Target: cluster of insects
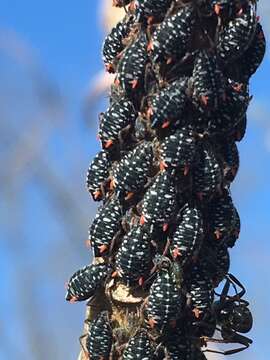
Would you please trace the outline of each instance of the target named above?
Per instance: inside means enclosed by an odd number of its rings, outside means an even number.
[[[120,359],[127,360],[189,360],[206,359],[205,352],[214,352],[229,355],[246,349],[253,341],[245,336],[252,326],[252,317],[248,302],[244,299],[245,289],[239,280],[230,273],[230,249],[234,247],[240,234],[240,217],[231,197],[230,188],[239,168],[238,142],[244,138],[247,122],[246,114],[251,97],[249,93],[249,81],[263,60],[265,49],[265,38],[257,13],[256,0],[113,0],[113,6],[124,7],[126,14],[105,39],[103,47],[103,58],[106,71],[115,74],[108,109],[99,116],[99,136],[101,149],[89,166],[86,183],[88,191],[94,200],[101,203],[98,213],[90,225],[88,242],[92,249],[93,263],[74,273],[67,284],[66,300],[72,302],[88,300],[88,305],[93,309],[88,329],[81,341],[84,353],[91,359],[106,360]],[[222,351],[214,345],[222,343],[230,347]]]

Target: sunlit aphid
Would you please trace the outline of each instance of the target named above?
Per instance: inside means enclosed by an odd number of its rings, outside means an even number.
[[[135,2],[136,12],[136,19],[138,22],[142,22],[145,20],[150,24],[154,22],[156,21],[154,20],[160,20],[164,17],[172,2],[172,0],[138,0]]]
[[[95,295],[96,291],[103,286],[106,278],[109,274],[110,269],[108,265],[104,263],[99,264],[95,264],[89,265],[75,272],[70,279],[67,285],[66,300],[71,302],[84,301],[90,298]]]
[[[248,82],[251,76],[255,73],[262,62],[265,54],[266,48],[266,41],[262,27],[260,23],[257,24],[256,32],[254,38],[249,47],[239,61],[237,65],[239,68],[239,81]]]
[[[89,354],[89,358],[92,360],[99,360],[103,359],[105,360],[109,359],[109,357],[111,350],[113,339],[112,331],[109,319],[108,311],[103,311],[98,316],[90,325],[86,342],[86,347]]]
[[[116,192],[124,193],[127,198],[133,197],[134,193],[143,188],[147,181],[150,167],[153,161],[153,151],[151,142],[143,142],[125,156],[122,159],[115,167],[112,171],[111,175],[113,179],[113,184],[115,188]]]
[[[217,58],[214,54],[210,53],[205,50],[203,50],[198,53],[194,63],[194,67],[192,77],[192,83],[193,97],[194,101],[198,101],[201,106],[208,108],[217,108],[220,102],[225,100],[225,83],[223,75],[218,65]]]
[[[153,128],[160,127],[164,129],[168,127],[172,124],[178,124],[183,125],[185,122],[184,111],[186,106],[187,100],[187,96],[186,92],[188,79],[186,78],[182,78],[170,84],[159,93],[150,98],[149,103],[149,107],[147,111],[147,115],[151,121],[151,125]]]
[[[208,133],[217,135],[222,134],[235,134],[237,125],[242,121],[242,118],[246,116],[246,113],[250,100],[248,89],[244,84],[236,82],[230,79],[228,81],[228,85],[226,89],[226,101],[220,104],[217,110],[212,112],[209,120],[207,129]]]
[[[137,115],[135,110],[130,100],[123,98],[118,101],[112,103],[111,105],[105,113],[101,113],[100,118],[100,122],[99,137],[101,142],[104,149],[108,149],[112,147],[116,142],[120,140],[121,132],[125,130],[128,126],[132,126],[136,119]]]
[[[153,346],[149,338],[146,330],[141,330],[135,334],[129,341],[125,350],[123,354],[123,360],[153,360],[155,359],[154,355],[155,351]]]
[[[191,339],[187,336],[186,335],[182,328],[181,329],[178,325],[177,328],[171,330],[171,332],[168,328],[168,336],[166,336],[163,344],[164,344],[168,358],[168,359],[172,360],[187,359],[192,359],[193,348]]]
[[[177,282],[173,272],[168,268],[163,267],[159,271],[157,277],[152,285],[150,289],[150,294],[148,299],[148,303],[146,311],[147,313],[148,323],[151,328],[156,328],[161,331],[167,326],[175,327],[178,314],[182,304],[179,285]]]
[[[109,200],[105,205],[100,207],[98,212],[93,222],[89,228],[89,241],[94,250],[95,256],[100,256],[107,253],[109,250],[114,237],[120,229],[121,219],[123,215],[122,208],[118,198],[115,197]]]
[[[116,75],[115,84],[116,84],[129,95],[143,85],[143,79],[145,67],[148,58],[147,51],[147,39],[146,34],[142,31],[134,41],[131,45],[126,48],[119,62]]]
[[[208,210],[210,223],[210,235],[215,237],[219,242],[229,236],[234,226],[235,222],[235,208],[232,201],[231,197],[228,191],[223,191],[223,194],[213,198],[209,204]]]
[[[163,229],[166,230],[169,222],[176,211],[177,206],[176,197],[176,192],[173,175],[167,171],[166,172],[162,172],[158,175],[153,184],[147,191],[143,199],[142,204],[142,209],[141,224],[147,223],[159,225],[163,226]]]
[[[116,271],[115,275],[120,276],[123,280],[125,282],[130,285],[131,284],[138,283],[142,285],[145,278],[151,269],[152,259],[150,243],[151,239],[149,237],[148,233],[144,232],[143,228],[139,225],[132,228],[128,234],[124,237],[119,249],[116,255],[115,264]]]
[[[223,170],[224,180],[229,183],[233,181],[235,178],[237,174],[239,167],[239,154],[237,146],[234,141],[229,141],[223,143],[219,150],[220,150],[220,155],[222,156],[223,166]]]
[[[165,61],[169,63],[175,59],[179,59],[183,58],[188,51],[190,45],[191,35],[193,31],[195,22],[195,14],[193,6],[187,5],[181,8],[177,13],[165,19],[156,30],[153,34],[152,38],[148,46],[149,51],[151,51],[151,56],[154,62],[161,62]]]
[[[254,34],[257,25],[256,12],[253,6],[249,5],[247,7],[240,9],[236,17],[230,21],[219,35],[217,47],[217,54],[220,62],[225,65],[231,63],[235,60],[241,57],[248,48],[250,44],[253,39]]]
[[[128,35],[131,30],[132,26],[134,22],[134,17],[129,16],[118,22],[116,26],[112,29],[110,34],[105,38],[103,45],[103,59],[106,68],[108,72],[115,72],[115,66],[119,58],[121,51],[123,51],[125,47],[123,41]]]
[[[193,256],[195,251],[198,250],[203,239],[203,233],[204,235],[203,226],[203,221],[201,212],[197,207],[192,207],[187,204],[181,211],[181,220],[177,227],[172,239],[171,244],[171,252],[173,257],[179,261],[183,267]]]
[[[191,304],[192,311],[195,319],[202,319],[206,313],[210,311],[214,298],[213,285],[211,279],[209,275],[203,268],[198,265],[194,265],[188,276],[187,285],[188,293],[190,294]]]
[[[195,155],[196,145],[195,139],[192,130],[189,128],[181,128],[171,135],[167,137],[161,142],[160,151],[161,165],[160,163],[161,168],[175,167],[183,170],[184,175],[187,175]]]
[[[86,185],[87,189],[92,196],[95,201],[101,200],[102,196],[103,198],[102,187],[104,182],[109,176],[109,170],[111,166],[111,162],[110,157],[107,151],[102,150],[95,156],[91,163],[87,172]]]
[[[206,144],[201,146],[198,150],[196,161],[196,166],[194,166],[193,177],[193,190],[197,197],[200,201],[205,200],[210,200],[211,196],[219,189],[222,181],[222,173],[221,168],[217,159],[214,151],[210,144]]]

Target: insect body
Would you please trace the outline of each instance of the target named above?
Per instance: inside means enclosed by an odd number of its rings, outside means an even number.
[[[123,40],[127,37],[131,29],[135,19],[131,16],[129,16],[120,21],[112,30],[110,34],[106,36],[103,46],[103,59],[106,68],[108,72],[114,72],[115,68],[115,64],[118,60],[117,57],[121,52],[124,48]]]
[[[167,227],[169,221],[172,217],[176,210],[177,206],[175,185],[173,176],[168,171],[164,171],[159,174],[151,187],[147,191],[142,202],[142,213],[141,222],[142,224],[147,223],[154,224],[163,225],[163,227]]]
[[[136,18],[138,22],[143,21],[146,17],[148,23],[152,23],[156,18],[159,19],[164,17],[172,2],[172,0],[137,0],[136,5],[136,11],[137,15]]]
[[[181,300],[179,286],[173,273],[170,268],[161,268],[155,280],[150,289],[150,293],[148,301],[147,312],[148,320],[150,327],[154,328],[155,327],[161,331],[168,325],[174,326],[181,306]]]
[[[165,138],[161,143],[160,149],[161,165],[166,168],[169,166],[175,167],[183,169],[184,175],[188,175],[187,174],[194,158],[196,146],[195,140],[191,129],[187,128],[181,128],[171,135]]]
[[[199,209],[186,205],[182,211],[182,218],[174,233],[171,245],[171,249],[173,257],[180,261],[181,265],[184,266],[191,258],[194,253],[199,247],[203,238],[203,224],[202,215]]]
[[[220,34],[217,46],[217,54],[221,63],[225,65],[232,62],[242,56],[249,46],[253,38],[256,27],[257,22],[255,9],[251,4],[246,7],[241,9],[237,16],[228,23],[228,24]]]
[[[117,191],[127,193],[127,196],[132,196],[135,192],[140,190],[146,184],[150,166],[151,166],[153,159],[153,153],[152,146],[151,142],[144,142],[139,144],[135,149],[131,151],[125,156],[121,160],[112,171],[113,182]]]
[[[124,352],[123,356],[123,360],[153,360],[154,358],[154,349],[148,336],[146,331],[142,330],[141,329],[138,333],[129,340],[127,347]]]
[[[100,200],[102,197],[102,187],[104,182],[109,176],[109,168],[111,167],[111,163],[109,154],[107,151],[101,150],[95,157],[91,163],[87,173],[86,184],[87,189],[90,193],[92,196],[94,200]]]
[[[190,360],[193,358],[192,355],[192,348],[191,339],[188,338],[181,327],[177,326],[177,328],[170,331],[168,330],[169,332],[167,337],[165,338],[164,345],[166,349],[167,356],[166,359],[173,360],[185,359]]]
[[[130,46],[126,48],[118,64],[116,78],[115,83],[119,85],[121,89],[129,95],[141,84],[148,56],[147,53],[147,41],[146,34],[142,31]]]
[[[234,180],[239,168],[239,154],[237,146],[234,141],[226,141],[220,146],[219,150],[222,158],[223,164],[223,171],[224,179],[225,181],[230,183]]]
[[[173,122],[177,120],[177,124],[183,124],[185,119],[183,119],[183,113],[186,106],[187,98],[186,90],[187,88],[187,78],[182,78],[170,84],[159,93],[150,99],[150,106],[148,109],[147,113],[150,118],[151,122],[151,126],[154,128],[159,127],[165,128],[169,126]]]
[[[194,10],[193,6],[187,5],[181,8],[177,13],[167,18],[162,23],[153,34],[152,39],[148,47],[151,51],[151,56],[154,62],[161,62],[165,61],[170,62],[174,58],[180,59],[184,57],[187,52],[189,48],[190,43],[191,35],[193,31],[195,20]]]
[[[133,125],[136,119],[137,115],[131,102],[127,98],[123,98],[118,101],[112,103],[108,110],[104,113],[101,113],[100,118],[100,122],[99,137],[101,141],[103,148],[108,149],[118,140],[120,135],[121,131],[128,127],[129,125]]]
[[[149,235],[145,232],[144,232],[142,227],[138,225],[132,228],[128,234],[124,237],[120,247],[116,255],[115,265],[117,273],[119,274],[126,283],[130,284],[138,282],[142,284],[145,277],[149,271],[151,267],[151,261],[152,259],[151,252]]]
[[[217,108],[221,100],[225,101],[225,82],[221,71],[218,65],[216,56],[213,54],[211,54],[204,50],[200,51],[195,60],[193,73],[192,78],[193,86],[193,97],[195,101],[199,101],[199,103],[203,106],[211,108]]]
[[[86,347],[88,351],[91,360],[102,360],[100,359],[108,360],[110,353],[113,339],[112,330],[110,325],[108,312],[105,311],[100,313],[96,319],[91,323],[88,334],[86,342]]]
[[[222,174],[221,169],[213,149],[209,144],[203,144],[198,149],[196,164],[193,174],[193,187],[194,191],[197,196],[201,201],[207,199],[213,195],[217,191],[221,184],[222,180]]]
[[[67,286],[66,300],[72,302],[80,301],[84,301],[90,298],[94,295],[96,291],[104,285],[105,280],[109,273],[109,268],[107,264],[103,263],[95,265],[96,264],[89,265],[75,272],[70,279]]]
[[[113,239],[116,234],[120,228],[121,219],[123,215],[122,211],[122,207],[118,199],[116,197],[111,199],[103,206],[101,206],[92,224],[89,229],[89,238],[90,242],[94,249],[95,256],[99,256],[106,253],[109,249]]]

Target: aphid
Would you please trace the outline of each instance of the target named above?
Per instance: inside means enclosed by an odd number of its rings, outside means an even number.
[[[111,162],[110,157],[108,151],[102,150],[95,156],[90,165],[87,174],[86,181],[86,185],[87,189],[92,196],[95,201],[101,200],[103,196],[103,192],[102,190],[104,181],[109,177],[109,170],[111,166]]]
[[[192,82],[193,98],[195,102],[197,101],[201,106],[211,108],[217,108],[220,102],[225,100],[225,83],[223,75],[218,65],[217,58],[215,55],[210,53],[205,50],[201,50],[198,54],[196,58],[194,63],[194,67],[192,77]]]
[[[253,39],[257,24],[256,16],[256,12],[253,5],[249,5],[240,9],[236,17],[230,21],[219,35],[217,46],[217,55],[221,64],[226,65],[234,61],[242,56],[248,48]]]
[[[236,141],[240,142],[244,137],[246,132],[247,126],[247,117],[248,116],[244,115],[237,124],[234,129],[233,134],[233,140]]]
[[[88,351],[90,360],[94,360],[102,360],[100,359],[108,360],[110,355],[113,340],[113,336],[108,313],[109,312],[105,311],[100,313],[96,319],[91,323],[88,334],[86,342],[86,347]]]
[[[105,205],[100,207],[98,212],[94,220],[89,229],[89,240],[94,249],[95,256],[100,256],[104,254],[109,250],[112,243],[114,237],[120,229],[121,221],[123,214],[123,210],[119,200],[117,197],[113,197]]]
[[[167,137],[161,142],[160,151],[161,165],[160,163],[161,168],[166,168],[170,166],[183,169],[184,175],[187,175],[195,155],[196,145],[195,139],[192,130],[189,128],[181,128],[171,135]]]
[[[149,24],[153,23],[156,19],[160,20],[164,17],[172,2],[172,0],[138,0],[135,2],[136,12],[136,19],[138,22],[142,22],[145,18]]]
[[[214,12],[225,21],[234,17],[237,15],[243,6],[245,6],[248,4],[248,0],[211,0],[211,6],[214,8]]]
[[[75,272],[70,279],[67,285],[66,300],[71,302],[84,301],[90,298],[95,295],[96,291],[104,285],[105,280],[109,273],[110,269],[108,265],[104,263],[96,264],[89,265]]]
[[[153,62],[160,62],[167,61],[169,64],[174,58],[179,59],[183,58],[188,51],[190,45],[191,37],[194,27],[196,17],[193,6],[187,4],[180,9],[177,13],[165,19],[156,30],[153,34],[152,39],[149,44],[147,48],[151,51],[151,55]]]
[[[203,229],[203,222],[202,215],[199,209],[195,207],[192,207],[187,204],[181,211],[182,218],[173,236],[171,244],[171,248],[172,256],[180,262],[183,267],[189,260],[190,260],[194,253],[199,248],[202,241],[204,232]]]
[[[111,105],[105,113],[101,113],[100,118],[100,122],[99,137],[101,141],[103,149],[109,149],[114,143],[120,139],[121,133],[125,129],[129,126],[133,125],[136,119],[137,115],[131,101],[125,98],[123,98],[118,101],[112,103]]]
[[[191,304],[192,311],[195,319],[202,319],[210,311],[214,298],[213,284],[209,275],[201,266],[195,264],[191,270],[188,275],[187,284],[187,289],[190,296]]]
[[[239,154],[237,146],[234,141],[226,141],[220,146],[219,150],[222,157],[223,167],[223,172],[224,180],[229,183],[233,182],[237,174],[239,167]]]
[[[134,16],[129,16],[118,22],[116,26],[112,29],[111,33],[105,38],[103,45],[103,59],[106,68],[108,72],[115,72],[115,66],[119,58],[120,53],[124,50],[125,47],[122,41],[127,37],[131,30],[132,26],[134,22]]]
[[[179,285],[176,280],[176,278],[170,267],[162,267],[159,271],[157,277],[152,285],[150,289],[150,294],[148,300],[148,304],[146,310],[149,324],[151,328],[156,328],[162,332],[164,327],[168,326],[175,327],[178,314],[182,304]]]
[[[153,151],[151,142],[141,142],[135,149],[131,151],[125,156],[121,160],[113,169],[111,175],[113,179],[113,184],[117,192],[122,192],[126,194],[127,198],[130,198],[136,192],[143,188],[147,181],[150,167],[153,161]]]
[[[165,88],[160,91],[160,92],[149,99],[149,106],[147,111],[147,115],[150,119],[152,128],[160,127],[163,128],[167,128],[171,123],[183,125],[185,121],[184,115],[184,111],[186,106],[187,98],[186,90],[188,78],[182,78],[170,84]]]
[[[213,149],[210,145],[206,143],[201,145],[198,149],[196,161],[196,165],[193,172],[193,191],[197,196],[200,201],[205,200],[209,200],[212,195],[219,189],[222,181],[222,172]]]
[[[168,227],[168,223],[171,218],[176,211],[177,206],[176,195],[176,191],[174,181],[174,176],[168,171],[164,171],[159,174],[156,178],[153,184],[147,191],[142,201],[142,211],[141,222],[142,226],[145,223],[154,224],[163,226],[164,232]]]
[[[154,348],[148,336],[147,331],[142,329],[143,330],[138,331],[129,341],[127,346],[123,354],[123,360],[154,360]]]
[[[224,190],[222,195],[217,196],[210,201],[208,208],[208,212],[210,223],[209,221],[210,230],[209,228],[210,235],[220,242],[228,237],[231,233],[234,227],[236,219],[235,214],[235,209],[229,192]]]
[[[229,134],[236,134],[237,130],[237,126],[242,122],[243,117],[245,117],[246,113],[250,100],[248,92],[248,87],[243,84],[238,83],[230,79],[228,81],[228,85],[226,89],[226,101],[220,104],[217,110],[212,112],[211,116],[208,123],[207,132],[212,135]]]
[[[145,278],[149,272],[151,267],[152,261],[151,249],[150,244],[150,240],[148,233],[144,232],[143,228],[139,225],[132,228],[128,234],[124,237],[120,247],[116,255],[115,262],[116,274],[122,278],[125,283],[129,284],[133,284],[137,282],[142,285]]]
[[[262,62],[265,54],[266,48],[266,42],[264,34],[262,27],[258,22],[255,35],[253,40],[247,50],[238,62],[236,66],[239,68],[239,77],[235,80],[242,82],[248,82],[251,76],[255,73]]]
[[[226,237],[226,246],[231,248],[234,247],[236,242],[239,237],[241,228],[241,222],[239,214],[235,206],[234,208],[232,224],[232,229],[229,235],[229,236]]]
[[[130,95],[131,92],[137,90],[138,87],[143,85],[142,82],[145,68],[148,56],[147,53],[147,39],[146,34],[142,31],[130,46],[126,48],[118,64],[116,77],[115,84],[119,85],[121,89]]]

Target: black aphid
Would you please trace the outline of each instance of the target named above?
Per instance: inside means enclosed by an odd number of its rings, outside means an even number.
[[[172,0],[138,0],[136,4],[136,20],[140,22],[141,21],[147,20],[149,24],[153,22],[155,22],[156,19],[159,20],[164,17],[172,2]]]
[[[73,302],[80,301],[84,301],[90,298],[94,295],[96,291],[104,285],[104,282],[109,273],[110,268],[107,264],[103,263],[99,264],[95,264],[89,265],[75,272],[70,279],[67,286],[66,300]]]
[[[130,339],[125,350],[123,354],[123,360],[151,360],[155,359],[154,354],[155,353],[154,348],[150,340],[146,331],[144,330],[140,330],[139,332]]]
[[[128,126],[132,126],[136,120],[137,114],[132,104],[132,102],[125,98],[123,98],[118,101],[113,102],[106,112],[100,114],[100,120],[99,137],[101,141],[103,148],[108,149],[117,141],[120,140],[121,132],[127,128]]]
[[[95,201],[99,200],[103,197],[102,188],[104,182],[109,176],[109,170],[111,166],[111,162],[109,154],[107,151],[102,150],[95,156],[90,165],[87,174],[86,181],[86,185],[87,189],[92,196]]]
[[[100,207],[98,212],[94,220],[89,229],[89,240],[94,250],[95,256],[99,256],[103,254],[106,254],[109,249],[114,237],[120,229],[121,221],[123,214],[123,210],[119,201],[116,197],[109,200],[105,205]]]
[[[109,359],[109,357],[111,350],[113,339],[112,331],[109,319],[108,311],[105,311],[100,313],[96,319],[91,323],[88,334],[86,342],[86,347],[88,351],[90,360],[99,360],[103,359],[105,360]]]

